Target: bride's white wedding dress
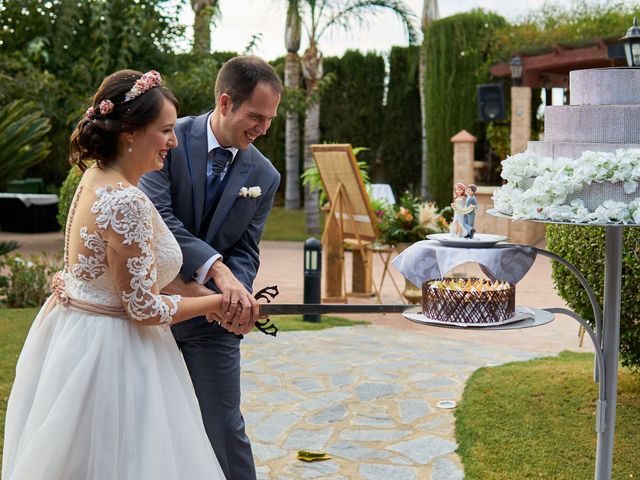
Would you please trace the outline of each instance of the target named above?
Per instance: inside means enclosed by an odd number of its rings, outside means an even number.
[[[180,300],[179,296],[160,295],[159,289],[175,278],[183,261],[180,248],[149,199],[135,187],[118,185],[94,190],[80,186],[76,193],[67,225],[65,252],[65,269],[58,281],[56,292],[43,307],[34,321],[17,364],[16,377],[7,407],[2,473],[3,480],[207,480],[224,478],[203,426],[200,411],[186,367],[168,326]]]

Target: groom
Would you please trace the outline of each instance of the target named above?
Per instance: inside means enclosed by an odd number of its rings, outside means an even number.
[[[470,212],[464,215],[463,220],[464,223],[463,226],[467,232],[465,238],[469,238],[472,239],[476,231],[474,227],[475,221],[476,211],[478,204],[475,195],[477,191],[477,186],[474,184],[468,184],[466,188],[467,199],[465,205],[467,207],[473,205],[474,207]]]
[[[276,113],[282,93],[282,82],[271,66],[256,56],[240,56],[227,61],[219,71],[215,86],[216,105],[213,111],[197,117],[186,117],[178,120],[175,130],[180,145],[167,155],[163,169],[144,175],[139,186],[152,200],[179,243],[183,254],[182,278],[187,281],[194,279],[199,284],[223,294],[223,317],[210,324],[205,317],[198,317],[175,326],[172,330],[190,373],[202,412],[205,428],[227,480],[250,480],[256,478],[251,448],[240,409],[240,339],[253,328],[257,303],[250,293],[259,265],[259,241],[280,182],[280,175],[270,162],[252,144],[256,138],[266,133]]]

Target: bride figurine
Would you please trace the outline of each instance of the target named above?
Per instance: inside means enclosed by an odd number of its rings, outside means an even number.
[[[471,205],[467,206],[467,201],[466,186],[462,183],[456,183],[454,186],[454,201],[450,204],[454,212],[454,216],[450,226],[450,235],[455,238],[465,238],[469,233],[465,227],[465,221],[464,216],[475,209],[475,205]]]
[[[174,129],[177,116],[177,102],[156,71],[143,73],[125,69],[106,77],[71,138],[71,161],[85,171],[70,207],[65,236],[64,269],[53,278],[53,292],[33,323],[17,363],[15,381],[7,404],[2,471],[3,480],[189,480],[196,479],[221,480],[225,478],[204,428],[201,412],[187,368],[169,326],[211,312],[222,315],[222,295],[199,296],[192,283],[183,282],[178,275],[183,260],[180,246],[147,196],[136,186],[142,173],[161,168],[168,151],[178,144]],[[251,321],[249,309],[240,311],[242,321]],[[86,160],[95,159],[95,165],[87,169]]]

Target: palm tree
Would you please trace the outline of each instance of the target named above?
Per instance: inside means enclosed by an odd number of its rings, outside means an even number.
[[[322,54],[318,48],[320,40],[323,34],[335,26],[346,28],[355,20],[362,25],[370,14],[374,14],[381,10],[387,10],[393,12],[402,22],[407,32],[409,40],[413,44],[417,34],[413,24],[415,16],[402,0],[296,0],[299,16],[305,29],[308,39],[308,47],[302,55],[302,69],[305,82],[306,94],[306,112],[304,128],[304,166],[305,170],[314,164],[310,150],[311,145],[320,141],[320,111],[318,87],[323,75],[322,62]],[[309,233],[320,233],[320,219],[318,207],[318,193],[305,187],[304,204],[306,220],[306,228]],[[295,2],[290,0],[289,5]]]
[[[219,14],[219,5],[218,0],[191,0],[190,3],[195,15],[194,22],[194,39],[193,52],[200,54],[205,54],[210,53],[211,45],[211,24],[213,17]]]
[[[285,123],[285,167],[286,171],[285,182],[285,209],[300,209],[299,148],[299,118],[298,109],[290,107],[286,112]],[[285,45],[287,52],[284,70],[284,82],[286,90],[292,94],[300,87],[300,63],[298,53],[300,47],[301,35],[300,0],[289,0],[286,23],[285,38]]]
[[[426,55],[426,47],[424,43],[420,49],[419,61],[419,88],[422,122],[421,129],[422,135],[421,190],[421,195],[423,199],[429,199],[428,182],[428,171],[427,167],[428,149],[426,131],[426,122],[427,122],[425,106],[425,87]],[[423,39],[426,38],[426,32],[432,21],[437,20],[439,16],[438,0],[423,0],[422,22],[421,27],[423,35]]]

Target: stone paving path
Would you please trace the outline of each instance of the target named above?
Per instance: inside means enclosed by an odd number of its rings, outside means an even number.
[[[487,345],[469,340],[452,340],[380,326],[354,326],[319,331],[281,332],[276,339],[256,334],[247,335],[243,343],[243,411],[252,443],[260,480],[334,479],[399,480],[456,480],[464,478],[454,439],[454,419],[452,411],[435,407],[440,400],[460,400],[466,380],[476,368],[530,359],[544,354],[503,346]],[[296,460],[297,450],[322,450],[333,456],[331,460],[309,463]]]

